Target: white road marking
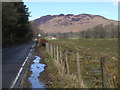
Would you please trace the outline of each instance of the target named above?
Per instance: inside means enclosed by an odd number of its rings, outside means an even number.
[[[23,68],[25,64],[28,58],[29,57],[27,57],[22,65]]]
[[[15,79],[10,88],[14,88],[15,85],[23,69],[23,67],[21,67]]]
[[[10,87],[11,88],[9,89],[14,88],[15,85],[23,69],[23,68],[25,65],[28,59],[28,58],[29,57],[27,56],[20,69],[14,81]],[[32,47],[33,49],[35,45],[33,45]],[[27,54],[29,55],[31,53]]]

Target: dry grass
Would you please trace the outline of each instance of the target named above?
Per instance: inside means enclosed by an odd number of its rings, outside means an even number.
[[[80,63],[82,75],[84,82],[87,86],[88,87],[92,88],[93,87],[97,87],[101,88],[102,86],[101,70],[100,65],[101,65],[100,60],[101,57],[105,57],[106,61],[106,65],[108,76],[109,87],[117,87],[118,73],[118,44],[117,39],[84,39],[74,40],[68,39],[70,40],[50,40],[49,42],[55,45],[57,45],[62,48],[63,52],[64,50],[68,50],[69,51],[68,56],[70,70],[70,74],[73,75],[77,76],[77,69],[76,64],[75,51],[80,52]],[[64,57],[64,52],[63,55]]]
[[[51,84],[50,83],[49,87],[46,88],[79,88],[80,87],[76,76],[72,75],[64,74],[66,73],[62,72],[63,70],[62,69],[64,68],[60,68],[62,67],[58,65],[58,62],[57,62],[52,58],[51,57],[46,51],[45,56],[46,54],[46,62],[44,63],[46,63],[48,67],[47,68],[48,73],[49,71],[49,76]]]

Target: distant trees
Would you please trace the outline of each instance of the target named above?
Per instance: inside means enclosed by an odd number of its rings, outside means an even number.
[[[23,2],[3,2],[2,5],[2,31],[3,45],[11,44],[25,41],[31,39],[32,33],[30,29],[31,28],[28,20],[29,15],[28,8],[26,6]]]
[[[79,32],[79,36],[80,34],[79,38],[118,38],[118,26],[115,26],[114,24],[111,24],[107,25],[103,27],[103,25],[98,25],[93,28],[90,28],[86,30]]]
[[[56,35],[58,39],[59,37],[60,39],[73,38],[118,38],[118,26],[113,24],[112,22],[111,24],[104,26],[101,24],[96,26],[92,28],[89,28],[86,30],[78,32],[74,32],[62,33],[57,33],[51,34],[51,36]]]
[[[116,26],[112,23],[110,24],[105,26],[105,28],[107,31],[107,37],[115,38],[118,37],[118,26]]]
[[[94,35],[93,33],[94,37],[95,38],[105,38],[106,37],[106,33],[105,28],[101,25],[97,25],[94,29],[93,27],[93,31]]]
[[[43,38],[45,36],[43,31],[37,27],[35,25],[31,24],[32,34],[33,32],[33,38],[38,38],[38,34],[41,34]]]
[[[90,29],[92,29],[92,37],[95,38],[117,38],[118,36],[118,26],[113,25],[115,24],[110,24],[108,25],[107,25],[103,27],[103,25],[98,25],[93,28]],[[90,36],[91,38],[91,35],[89,35]]]

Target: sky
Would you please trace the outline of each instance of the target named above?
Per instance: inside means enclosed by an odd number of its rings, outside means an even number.
[[[31,17],[29,17],[29,20],[33,20],[41,17],[42,16],[49,15],[53,15],[66,14],[64,15],[68,14],[72,14],[76,15],[85,13],[87,14],[100,15],[105,17],[109,19],[116,20],[118,20],[118,3],[116,2],[107,1],[105,2],[101,0],[103,2],[98,1],[100,2],[89,2],[84,0],[84,3],[83,1],[81,2],[77,2],[74,0],[74,3],[73,1],[71,2],[65,1],[67,2],[49,2],[45,1],[47,2],[33,1],[35,2],[31,1],[24,1],[25,5],[28,5],[26,6],[30,9],[29,10]]]

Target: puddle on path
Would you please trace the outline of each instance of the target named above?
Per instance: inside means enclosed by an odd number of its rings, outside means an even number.
[[[32,87],[33,88],[44,88],[45,84],[38,79],[38,77],[41,75],[39,74],[45,70],[45,68],[44,70],[45,64],[41,64],[40,62],[41,58],[39,56],[35,56],[35,60],[33,60],[33,64],[31,64],[31,69],[32,73],[30,77],[29,78],[30,83],[31,81]]]

